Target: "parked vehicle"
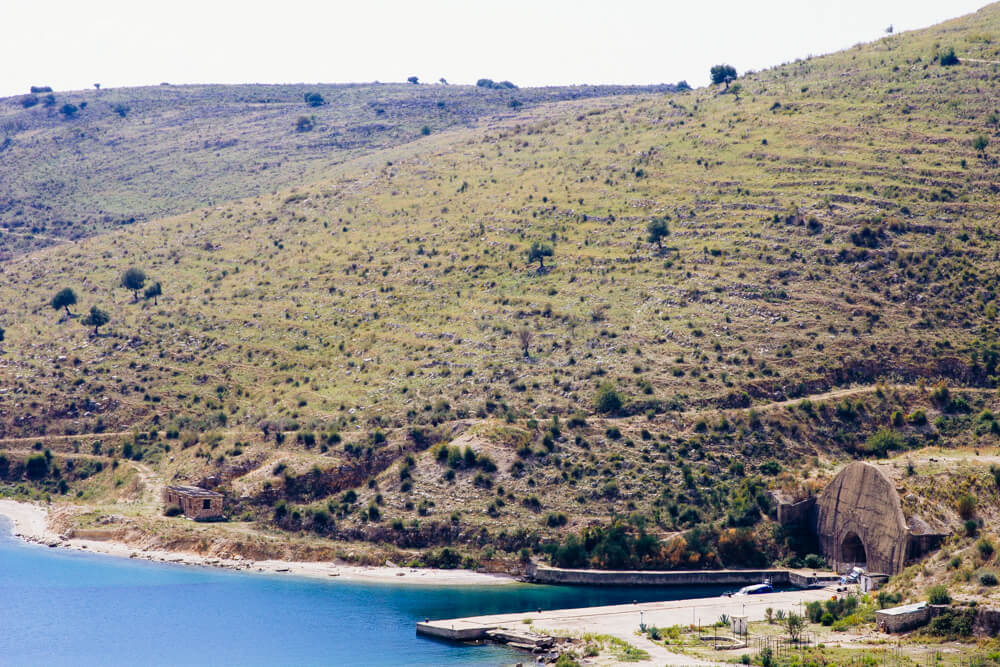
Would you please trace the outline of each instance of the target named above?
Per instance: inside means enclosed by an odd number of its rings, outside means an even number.
[[[865,569],[856,566],[847,574],[841,576],[840,583],[843,584],[855,584],[859,582],[861,575],[865,574]]]
[[[761,594],[774,592],[770,581],[765,581],[765,582],[758,584],[746,586],[742,588],[733,595],[737,596]]]

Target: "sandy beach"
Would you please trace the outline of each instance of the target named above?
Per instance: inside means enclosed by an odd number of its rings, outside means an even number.
[[[463,570],[449,570],[397,567],[375,567],[346,565],[329,562],[312,562],[269,560],[251,560],[239,558],[224,559],[183,552],[137,549],[126,544],[112,541],[80,539],[60,535],[49,528],[46,507],[37,504],[0,499],[0,514],[13,521],[13,535],[26,541],[54,548],[67,548],[120,557],[197,566],[215,567],[252,573],[289,575],[328,580],[332,579],[400,584],[443,586],[478,586],[507,585],[518,583],[513,577]]]

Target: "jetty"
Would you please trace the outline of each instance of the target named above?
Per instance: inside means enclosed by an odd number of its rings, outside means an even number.
[[[641,623],[663,627],[678,625],[708,626],[716,622],[722,613],[732,616],[747,616],[750,621],[764,620],[766,608],[801,613],[805,604],[812,601],[829,599],[832,591],[825,587],[748,596],[728,596],[569,609],[543,610],[419,622],[416,628],[418,634],[458,641],[488,640],[497,630],[539,634],[591,633],[615,635],[634,642],[634,633]]]

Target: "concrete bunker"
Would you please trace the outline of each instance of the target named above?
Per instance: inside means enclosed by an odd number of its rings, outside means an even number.
[[[875,573],[894,574],[902,570],[907,561],[918,558],[938,544],[940,536],[929,533],[929,527],[918,516],[906,520],[899,495],[893,482],[876,466],[862,462],[854,462],[845,467],[827,486],[815,502],[815,529],[821,552],[834,569],[845,571],[858,566]]]
[[[797,525],[810,531],[816,537],[819,550],[833,569],[841,572],[860,567],[871,573],[894,574],[902,570],[906,563],[917,559],[937,547],[945,533],[935,529],[919,516],[906,517],[896,486],[879,467],[863,462],[853,462],[840,471],[819,495],[792,503],[779,494],[774,494],[778,521],[784,525]]]

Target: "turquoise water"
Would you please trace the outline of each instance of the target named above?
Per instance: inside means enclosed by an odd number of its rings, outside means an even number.
[[[656,589],[563,587],[519,585],[492,587],[436,587],[317,581],[283,576],[266,576],[124,559],[26,544],[10,536],[10,524],[0,516],[0,665],[502,665],[531,660],[527,654],[493,645],[464,645],[416,637],[415,624],[418,620],[629,602],[633,601],[717,595],[722,589],[709,587]]]

